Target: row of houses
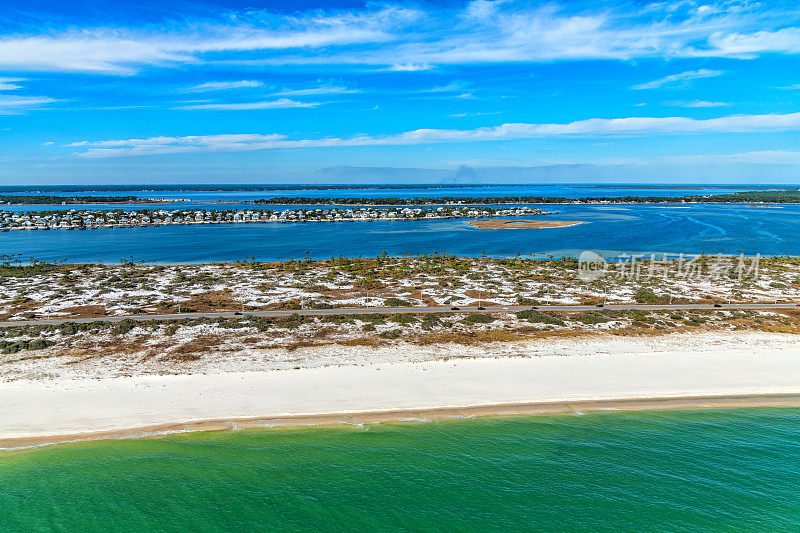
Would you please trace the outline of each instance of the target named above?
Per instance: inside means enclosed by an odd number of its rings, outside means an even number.
[[[100,211],[78,210],[39,212],[0,212],[0,230],[21,229],[86,229],[90,228],[188,224],[252,223],[263,222],[297,222],[403,220],[475,217],[495,217],[548,214],[543,210],[526,206],[505,208],[446,206],[433,209],[405,207],[376,208],[372,207],[339,209],[292,209],[280,211],[251,209],[245,210],[152,210],[148,209],[131,211],[113,210]]]

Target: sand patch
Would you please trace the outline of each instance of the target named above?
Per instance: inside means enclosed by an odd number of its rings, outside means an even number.
[[[546,221],[524,220],[476,220],[474,221],[469,221],[468,224],[479,229],[533,229],[556,228],[567,227],[586,223],[583,221],[556,221],[550,220]]]

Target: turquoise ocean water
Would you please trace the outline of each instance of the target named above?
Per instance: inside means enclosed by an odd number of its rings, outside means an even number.
[[[4,531],[57,530],[81,531],[354,530],[417,531],[798,531],[800,522],[800,408],[762,408],[695,411],[600,412],[583,415],[557,415],[339,427],[199,433],[135,440],[101,441],[62,445],[0,456],[0,528]]]

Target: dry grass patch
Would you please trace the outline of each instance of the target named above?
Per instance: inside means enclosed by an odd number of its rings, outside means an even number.
[[[359,338],[337,341],[336,345],[337,344],[344,346],[349,346],[356,347],[360,346],[369,347],[378,347],[387,344],[385,341],[377,337],[359,337]]]
[[[456,332],[436,332],[424,334],[405,339],[415,344],[422,345],[445,344],[451,343],[465,345],[478,345],[487,343],[514,342],[526,339],[528,336],[515,331],[501,330],[489,330],[485,331],[478,331],[466,333]]]
[[[223,336],[219,335],[203,335],[176,347],[165,355],[165,359],[170,360],[176,360],[187,361],[200,359],[202,353],[207,353],[213,351],[219,351],[219,348],[223,341]]]
[[[16,304],[11,307],[9,311],[3,314],[0,314],[0,319],[6,319],[14,315],[27,312],[31,312],[45,304],[37,301],[31,300],[26,302]]]
[[[103,317],[107,316],[107,308],[103,305],[84,305],[82,306],[76,306],[65,308],[59,311],[59,314],[63,313],[67,313],[70,318],[86,318]]]
[[[241,302],[238,302],[233,299],[230,291],[226,290],[220,290],[216,291],[210,291],[203,293],[191,295],[189,301],[181,303],[182,308],[190,308],[197,312],[211,312],[225,310],[235,310],[241,308]],[[177,303],[173,308],[177,310]]]
[[[324,346],[332,344],[331,342],[322,342],[308,339],[310,340],[299,340],[289,343],[284,347],[290,352],[305,348],[311,348]]]

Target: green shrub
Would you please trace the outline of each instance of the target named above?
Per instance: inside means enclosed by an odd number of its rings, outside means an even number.
[[[565,324],[564,320],[558,315],[550,313],[544,313],[534,310],[524,310],[516,313],[517,319],[526,320],[533,323],[540,323],[564,326]]]
[[[116,325],[112,330],[114,334],[126,334],[137,325],[136,321],[129,319],[125,319],[120,322],[116,324]]]
[[[639,303],[650,303],[657,302],[662,299],[652,291],[654,290],[648,288],[640,288],[635,292],[634,297],[635,301]]]
[[[437,314],[433,313],[428,313],[423,316],[422,323],[423,328],[430,329],[442,323],[440,318]]]
[[[417,318],[412,314],[398,314],[391,317],[390,321],[400,324],[409,324],[418,322]]]
[[[31,350],[37,350],[46,348],[55,344],[55,342],[44,339],[38,338],[40,339],[35,339],[29,342],[27,348]]]
[[[383,332],[379,334],[379,337],[386,339],[395,339],[401,336],[401,330],[394,329],[396,330],[391,330]]]
[[[404,307],[414,305],[410,302],[399,298],[391,297],[384,300],[384,305],[388,307]]]
[[[327,315],[322,318],[322,322],[339,324],[346,323],[355,323],[355,321],[352,317],[345,315]]]
[[[15,342],[4,341],[0,342],[0,351],[4,354],[14,354],[24,350],[37,350],[46,348],[55,344],[54,342],[46,339],[38,338],[40,339],[13,341]]]
[[[608,322],[613,319],[601,313],[597,312],[590,311],[590,312],[581,313],[575,317],[576,320],[585,324],[596,324]]]
[[[475,313],[471,313],[466,316],[463,320],[463,322],[470,323],[490,323],[496,320],[496,317],[486,314]]]

